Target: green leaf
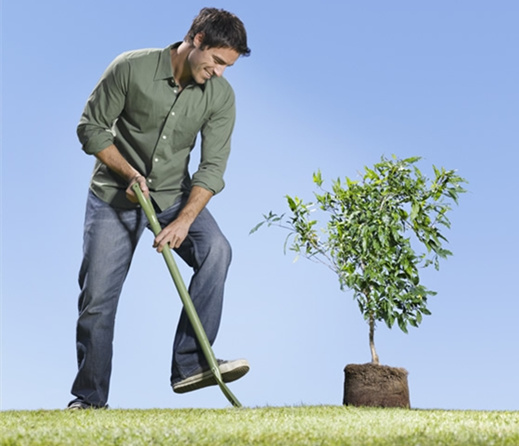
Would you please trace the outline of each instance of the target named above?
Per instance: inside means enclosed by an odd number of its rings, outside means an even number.
[[[366,167],[365,166],[365,171],[366,173],[365,178],[372,180],[375,180],[379,178],[375,171]]]
[[[323,182],[321,172],[319,169],[317,172],[313,174],[313,182],[317,184],[317,186],[321,187]]]
[[[409,164],[413,164],[419,161],[423,157],[411,157],[403,160],[404,163]]]
[[[297,208],[296,201],[291,197],[287,195],[286,197],[290,210],[294,213]],[[296,199],[297,201],[297,196]]]
[[[419,203],[415,202],[413,202],[411,209],[410,220],[413,221],[415,220],[418,215],[420,210],[420,206]]]
[[[265,222],[265,221],[259,223],[250,230],[249,235],[252,234],[258,230]]]
[[[397,319],[400,330],[407,334],[408,333],[407,326],[406,322],[400,317]]]
[[[354,181],[350,180],[351,179],[347,177],[346,180],[347,186],[348,188],[352,188],[354,186],[358,184],[358,181]]]

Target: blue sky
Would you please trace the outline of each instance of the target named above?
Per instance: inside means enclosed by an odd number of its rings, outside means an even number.
[[[408,369],[412,408],[519,410],[518,293],[517,169],[519,158],[519,2],[513,0],[361,1],[222,1],[215,3],[117,0],[80,2],[19,0],[2,5],[1,410],[64,408],[75,373],[75,320],[84,206],[93,160],[82,152],[74,131],[86,99],[108,63],[123,50],[164,46],[182,39],[193,18],[202,6],[218,6],[237,13],[247,26],[252,56],[240,60],[226,74],[237,95],[238,116],[224,190],[208,206],[233,245],[234,258],[228,280],[222,327],[214,349],[219,358],[247,357],[253,367],[246,377],[230,386],[245,407],[342,403],[343,369],[346,364],[369,362],[368,331],[350,292],[340,291],[336,277],[324,267],[283,254],[284,233],[275,227],[248,235],[263,213],[286,211],[285,193],[312,200],[312,173],[320,168],[325,179],[352,177],[384,156],[422,156],[419,167],[429,175],[433,164],[456,170],[469,181],[468,190],[451,214],[452,228],[447,234],[454,255],[438,271],[423,271],[422,283],[439,293],[429,301],[432,315],[407,335],[380,325],[375,337],[382,363]],[[228,403],[217,387],[175,396],[169,387],[170,349],[181,304],[161,256],[152,249],[152,232],[143,236],[122,296],[117,319],[110,405],[116,408],[228,407]],[[187,281],[189,271],[179,264]]]

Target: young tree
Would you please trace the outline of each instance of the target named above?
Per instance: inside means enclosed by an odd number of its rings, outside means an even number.
[[[439,270],[439,260],[453,254],[442,246],[447,240],[441,231],[451,226],[447,214],[452,202],[457,203],[459,194],[465,192],[462,186],[466,181],[451,170],[433,167],[435,178],[430,182],[415,165],[421,159],[417,157],[400,160],[394,156],[390,159],[383,158],[372,168],[365,167],[364,175],[358,182],[347,178],[344,185],[339,179],[333,182],[331,191],[324,190],[320,171],[314,173],[313,182],[320,188],[320,193],[315,193],[316,202],[306,203],[297,197],[285,196],[291,213],[284,223],[285,214],[280,215],[270,212],[250,233],[254,232],[263,224],[280,226],[290,232],[285,245],[291,240],[290,249],[311,260],[325,264],[337,274],[341,289],[347,288],[352,289],[361,313],[369,325],[369,342],[373,364],[379,364],[379,358],[375,348],[374,335],[377,321],[383,321],[390,329],[395,323],[406,333],[409,325],[416,327],[421,323],[423,315],[431,315],[427,307],[427,297],[437,294],[420,283],[419,268],[432,265]],[[319,224],[312,214],[317,210],[323,211],[325,226]],[[420,246],[417,253],[412,246]]]

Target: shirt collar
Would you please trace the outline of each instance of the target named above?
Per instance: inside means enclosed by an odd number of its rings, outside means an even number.
[[[171,49],[178,48],[182,42],[177,42],[167,47],[161,52],[155,75],[154,80],[167,80],[174,83],[173,68],[171,62],[171,55],[170,53]],[[199,86],[203,90],[205,89],[205,85],[201,85],[191,82],[187,87],[195,85]]]

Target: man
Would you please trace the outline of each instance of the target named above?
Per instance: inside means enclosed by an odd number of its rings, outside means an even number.
[[[225,281],[231,258],[231,248],[206,207],[211,197],[224,188],[223,176],[230,149],[230,140],[235,118],[234,92],[222,75],[226,67],[233,65],[240,56],[250,55],[245,28],[239,18],[224,10],[204,8],[194,20],[184,40],[165,49],[151,49],[128,52],[117,57],[106,70],[88,100],[78,127],[78,136],[85,152],[97,158],[88,195],[84,232],[84,255],[79,276],[80,291],[77,330],[78,372],[72,387],[75,399],[69,403],[69,409],[102,408],[107,406],[111,369],[113,332],[118,299],[138,241],[148,223],[131,187],[137,181],[146,196],[151,198],[163,229],[153,241],[157,252],[171,248],[195,271],[188,290],[210,342],[214,342],[220,322]],[[171,381],[174,392],[183,394],[215,383],[184,310],[180,317],[174,342]],[[220,361],[221,375],[226,383],[239,378],[250,370],[247,360]],[[189,156],[199,132],[201,136],[201,160],[197,171],[191,178],[188,172]]]

